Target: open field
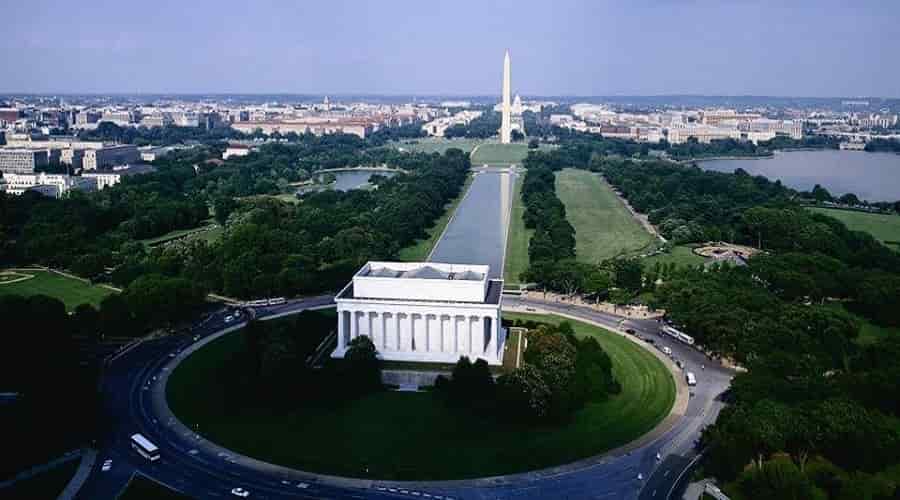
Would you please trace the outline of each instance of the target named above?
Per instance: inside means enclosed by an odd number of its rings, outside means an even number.
[[[15,275],[30,275],[34,278],[19,281],[6,283],[0,282],[0,295],[8,295],[15,294],[28,296],[41,294],[56,298],[65,303],[67,310],[72,311],[80,304],[87,303],[98,306],[102,299],[115,292],[106,288],[89,284],[77,279],[72,278],[48,271],[16,270]]]
[[[159,245],[174,240],[183,238],[188,239],[201,239],[210,242],[214,241],[220,237],[223,231],[223,227],[211,220],[206,221],[204,225],[194,228],[172,231],[158,237],[138,240],[146,246],[152,246]]]
[[[668,414],[675,397],[675,383],[669,371],[650,353],[618,335],[587,324],[574,322],[576,334],[595,336],[612,359],[615,374],[622,385],[622,393],[607,400],[590,404],[564,424],[536,428],[511,425],[494,417],[484,417],[462,410],[445,407],[442,399],[432,392],[381,392],[334,405],[301,405],[295,409],[273,409],[228,403],[253,400],[222,386],[220,370],[224,361],[244,347],[240,334],[229,334],[187,358],[169,380],[168,396],[174,413],[189,427],[198,426],[204,437],[242,454],[303,470],[349,476],[415,480],[478,477],[532,470],[574,461],[620,446],[649,431]],[[508,315],[557,322],[559,318],[548,316]]]
[[[693,253],[693,247],[686,245],[676,245],[667,253],[658,254],[646,258],[641,261],[645,269],[651,269],[657,262],[666,265],[670,263],[675,263],[679,267],[691,265],[692,266],[701,265],[705,262],[704,258]]]
[[[653,243],[655,240],[630,213],[626,207],[619,201],[611,189],[598,175],[587,171],[574,169],[565,169],[557,173],[556,182],[556,192],[566,208],[566,217],[576,230],[576,256],[579,261],[594,263],[620,255],[638,251]]]
[[[18,482],[8,488],[0,489],[0,497],[11,499],[49,499],[56,498],[65,488],[74,475],[81,461],[76,459],[63,463],[54,468]]]
[[[468,139],[464,138],[452,139],[433,137],[409,140],[393,143],[396,148],[416,152],[420,152],[431,153],[435,152],[443,154],[447,149],[456,148],[468,153],[477,145],[486,142],[482,139]]]
[[[528,153],[527,143],[502,144],[494,142],[486,142],[478,147],[473,153],[471,159],[472,166],[480,166],[484,164],[520,164],[524,160]]]
[[[432,227],[426,230],[427,238],[418,240],[412,245],[401,249],[398,255],[398,260],[413,262],[426,260],[436,244],[462,199],[464,198],[474,178],[470,174],[467,178],[459,196],[446,205],[444,214],[438,219]]]
[[[507,241],[504,271],[504,279],[506,285],[521,283],[520,275],[527,270],[529,263],[528,247],[530,239],[534,231],[525,227],[523,217],[525,209],[521,196],[521,190],[524,174],[517,176],[514,188]]]
[[[877,214],[848,210],[814,207],[809,207],[810,210],[833,217],[841,221],[851,230],[868,232],[874,237],[891,248],[900,251],[900,216],[887,214]]]

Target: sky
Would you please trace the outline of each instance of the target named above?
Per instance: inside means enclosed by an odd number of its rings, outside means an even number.
[[[417,0],[343,1],[286,0],[20,1],[8,0],[3,8],[4,26],[0,44],[0,93],[235,93],[489,95],[500,94],[504,49],[511,50],[512,88],[525,96],[667,95],[671,94],[836,97],[900,97],[900,2],[815,0],[749,1],[664,0],[600,1],[538,0]]]

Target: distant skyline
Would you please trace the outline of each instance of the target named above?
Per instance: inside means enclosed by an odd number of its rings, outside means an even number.
[[[713,96],[900,97],[900,70],[890,53],[900,45],[900,3],[892,2],[775,1],[640,0],[633,2],[513,1],[485,2],[365,2],[334,0],[325,3],[262,1],[253,2],[160,0],[152,4],[86,0],[79,2],[32,0],[5,5],[6,30],[0,42],[0,93],[241,93],[500,96],[504,49],[511,49],[513,92],[525,95],[576,96],[708,95]]]

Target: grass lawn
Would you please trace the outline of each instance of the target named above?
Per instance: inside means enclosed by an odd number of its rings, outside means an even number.
[[[432,227],[426,230],[428,237],[424,239],[418,240],[412,245],[401,249],[398,255],[398,260],[412,262],[421,261],[425,261],[432,250],[449,222],[452,215],[470,187],[473,178],[470,174],[467,178],[459,196],[446,205],[444,214],[438,219]]]
[[[484,164],[520,164],[528,154],[528,148],[527,143],[502,144],[493,142],[486,142],[478,147],[473,153],[471,157],[471,162],[473,166],[480,166]]]
[[[132,479],[125,491],[119,496],[119,500],[186,500],[192,497],[183,495],[156,482],[137,474]]]
[[[65,303],[67,310],[71,311],[81,304],[86,302],[98,307],[102,299],[114,292],[106,288],[90,285],[82,281],[47,271],[38,271],[16,271],[16,274],[25,274],[35,276],[30,279],[13,283],[0,283],[0,295],[7,295],[16,294],[26,296],[42,294],[59,299]]]
[[[477,145],[486,142],[482,139],[468,139],[464,138],[454,139],[450,139],[435,137],[430,137],[411,140],[406,140],[394,143],[394,147],[414,152],[432,153],[436,152],[442,154],[448,149],[452,148],[456,148],[468,153]]]
[[[222,233],[222,227],[210,219],[203,223],[200,227],[173,231],[157,237],[137,240],[147,246],[153,246],[157,245],[181,238],[192,239],[194,238],[201,239],[211,242],[218,238]]]
[[[599,175],[583,170],[573,169],[565,169],[557,173],[556,182],[556,192],[566,208],[566,217],[576,230],[576,256],[579,261],[594,263],[623,254],[640,250],[654,242],[655,238],[645,230],[618,199],[608,185],[602,181]]]
[[[529,267],[528,245],[534,231],[526,228],[523,219],[525,207],[521,197],[521,190],[524,174],[517,176],[514,188],[507,241],[504,274],[505,285],[521,283],[520,275]]]
[[[677,266],[700,265],[706,260],[702,257],[693,253],[693,248],[686,245],[676,245],[667,253],[659,254],[643,259],[642,263],[645,269],[650,269],[658,262],[662,264],[668,264],[674,262]]]
[[[856,339],[857,343],[862,345],[871,344],[885,337],[893,335],[900,335],[900,328],[896,327],[888,327],[877,325],[867,319],[852,312],[849,313],[860,323],[860,330],[859,335]],[[838,309],[846,309],[840,302],[833,302],[828,306]]]
[[[900,216],[887,214],[876,214],[848,210],[814,207],[810,207],[809,209],[835,218],[839,220],[852,230],[868,232],[874,237],[894,250],[900,250]]]
[[[72,478],[80,464],[80,460],[76,459],[62,464],[52,469],[18,482],[8,488],[0,490],[0,497],[11,499],[50,499],[58,497]]]
[[[173,411],[189,427],[199,426],[199,432],[209,439],[235,451],[267,461],[309,471],[357,477],[416,480],[478,477],[532,470],[565,463],[591,456],[624,444],[649,431],[667,415],[674,401],[675,387],[671,374],[653,355],[620,336],[583,323],[574,323],[577,334],[596,336],[613,360],[615,374],[623,385],[623,392],[607,401],[591,403],[564,425],[527,428],[445,407],[437,395],[430,392],[380,392],[336,406],[311,405],[294,410],[276,410],[245,405],[227,405],[220,370],[225,359],[243,348],[239,334],[227,335],[189,357],[173,374],[169,382],[168,396]],[[559,321],[553,316],[535,317],[540,320]],[[229,400],[250,400],[232,393]],[[303,394],[291,394],[286,397],[302,398]]]

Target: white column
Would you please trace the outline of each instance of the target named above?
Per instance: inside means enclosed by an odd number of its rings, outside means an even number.
[[[491,317],[491,328],[489,344],[488,348],[491,356],[495,359],[499,358],[498,347],[498,337],[499,331],[497,317]]]
[[[424,347],[421,351],[427,352],[431,352],[431,338],[430,317],[429,319],[430,314],[427,313],[423,315],[424,333],[423,337],[425,341]]]
[[[337,339],[337,343],[336,350],[340,352],[344,349],[343,340],[344,342],[344,324],[345,312],[342,310],[338,310],[338,322]]]
[[[395,351],[402,351],[401,337],[402,339],[400,324],[400,317],[399,313],[395,312],[393,313],[395,326],[394,333],[395,346],[394,344]]]
[[[350,327],[351,331],[350,340],[354,340],[358,335],[358,323],[357,312],[354,310],[350,310]]]
[[[408,322],[408,334],[406,340],[406,344],[404,347],[406,351],[412,352],[413,350],[415,330],[414,326],[414,314],[409,312],[407,316]]]
[[[459,337],[459,332],[458,319],[456,315],[452,315],[451,318],[453,333],[453,352],[457,354],[460,350]]]

